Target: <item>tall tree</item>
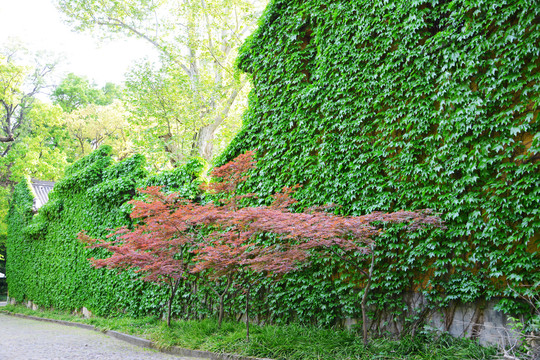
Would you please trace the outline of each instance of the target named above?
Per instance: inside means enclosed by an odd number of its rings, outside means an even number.
[[[94,150],[105,143],[112,146],[117,157],[123,158],[130,153],[130,142],[127,134],[129,127],[126,121],[125,110],[121,101],[116,101],[109,105],[100,105],[90,104],[86,106],[75,110],[70,113],[65,115],[65,125],[71,137],[75,140],[78,145],[76,153],[77,157],[81,157]]]
[[[64,112],[63,118],[65,127],[72,139],[74,145],[68,151],[73,158],[79,158],[94,150],[104,143],[112,146],[118,158],[123,158],[130,153],[131,147],[128,138],[129,127],[126,121],[126,110],[121,100],[123,91],[121,87],[112,83],[108,83],[101,88],[87,78],[70,73],[54,89],[51,95],[52,102],[61,107]]]
[[[58,63],[46,54],[40,53],[31,54],[20,45],[9,45],[0,49],[0,157],[2,161],[2,167],[0,175],[0,185],[9,186],[13,183],[10,179],[12,162],[5,163],[8,155],[16,143],[31,132],[35,116],[31,116],[33,108],[37,101],[36,95],[44,92],[47,87],[48,77]]]
[[[192,122],[191,143],[192,154],[197,154],[207,159],[211,159],[214,153],[213,141],[220,128],[226,121],[236,100],[247,82],[245,75],[239,73],[233,66],[236,50],[253,28],[263,5],[267,1],[251,0],[186,0],[180,1],[166,0],[157,2],[146,0],[132,0],[120,2],[113,0],[57,0],[58,7],[68,17],[68,21],[78,30],[99,30],[108,35],[119,34],[141,38],[153,45],[159,52],[164,66],[174,68],[186,78],[180,88],[186,99],[185,104],[194,118]],[[168,138],[182,135],[164,132],[161,136]],[[173,121],[184,122],[187,120],[179,117]]]
[[[185,88],[190,84],[187,76],[173,67],[158,67],[148,61],[135,66],[126,76],[126,102],[130,104],[130,122],[139,128],[139,135],[133,139],[140,152],[164,165],[168,163],[175,165],[182,162],[186,156],[190,155],[192,151],[193,135],[197,131],[198,114],[189,104],[189,94],[184,93]]]
[[[46,77],[52,72],[56,65],[56,61],[52,61],[43,57],[39,54],[35,54],[34,64],[32,66],[24,65],[20,56],[25,50],[20,48],[6,47],[0,51],[0,104],[2,105],[0,109],[0,122],[2,135],[0,137],[0,142],[5,143],[11,143],[15,141],[29,124],[27,115],[36,99],[36,95],[43,91],[46,86]],[[9,150],[10,146],[2,148],[1,156],[5,156]]]
[[[0,171],[6,171],[8,166],[10,167],[10,181],[17,182],[28,176],[44,180],[55,181],[62,177],[65,169],[74,159],[72,148],[73,141],[70,137],[65,125],[61,108],[37,100],[27,115],[32,124],[31,128],[14,144],[8,155],[0,160]]]

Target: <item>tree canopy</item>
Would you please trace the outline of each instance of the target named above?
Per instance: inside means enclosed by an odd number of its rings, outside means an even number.
[[[57,61],[47,54],[30,52],[20,45],[7,45],[0,49],[0,130],[1,134],[0,139],[0,185],[10,187],[13,182],[12,176],[14,161],[27,149],[33,148],[36,142],[26,141],[38,134],[42,139],[34,139],[45,144],[49,149],[55,142],[49,135],[45,135],[46,129],[51,129],[55,127],[55,122],[47,111],[41,116],[40,111],[47,108],[37,98],[38,94],[43,94],[50,82],[50,76],[56,67]],[[51,120],[51,124],[47,124],[47,120]],[[15,178],[19,178],[16,173]]]
[[[122,98],[122,90],[118,85],[111,83],[107,83],[104,87],[99,88],[94,84],[90,82],[87,78],[70,73],[55,88],[51,95],[53,103],[61,106],[64,111],[69,113],[77,109],[79,109],[91,104],[100,105],[110,105],[114,100]]]
[[[131,73],[131,81],[143,85],[129,87],[133,106],[134,116],[139,123],[143,120],[142,114],[150,115],[146,120],[147,125],[158,123],[155,139],[169,155],[173,164],[189,155],[197,155],[210,160],[215,154],[214,144],[217,134],[229,134],[220,130],[229,125],[231,116],[238,118],[238,112],[234,109],[245,95],[244,91],[248,78],[233,66],[237,48],[253,29],[264,4],[259,1],[236,0],[196,1],[167,1],[155,2],[143,0],[132,0],[121,3],[110,0],[57,0],[58,7],[66,16],[69,23],[79,31],[89,31],[106,36],[133,36],[143,39],[153,45],[161,54],[161,69],[142,66]]]

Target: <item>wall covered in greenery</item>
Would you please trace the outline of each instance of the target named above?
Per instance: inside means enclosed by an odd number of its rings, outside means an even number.
[[[157,185],[191,199],[200,200],[199,180],[203,167],[200,161],[192,160],[183,167],[149,176],[144,169],[145,158],[138,155],[118,163],[111,160],[109,147],[103,147],[69,167],[65,177],[55,184],[54,190],[49,195],[49,202],[36,213],[32,213],[33,197],[27,180],[17,184],[11,205],[8,221],[9,227],[7,245],[9,296],[19,302],[30,300],[38,306],[70,310],[86,307],[96,314],[105,315],[129,314],[135,316],[150,314],[162,315],[167,298],[167,289],[152,284],[135,281],[138,275],[131,272],[117,273],[109,270],[91,268],[89,257],[103,258],[110,255],[102,249],[86,249],[76,238],[82,230],[92,237],[103,238],[113,229],[131,223],[129,216],[131,208],[126,202],[136,196],[136,188]],[[251,306],[253,315],[262,320],[277,322],[297,321],[324,324],[332,324],[344,317],[358,316],[358,290],[348,274],[342,277],[336,275],[342,264],[334,259],[315,259],[310,268],[286,277],[276,284],[269,278],[261,278],[253,285]],[[194,276],[180,291],[173,305],[173,314],[178,317],[197,318],[215,315],[218,304],[216,297],[204,281],[200,281]],[[235,316],[243,312],[246,296],[241,288],[234,288],[226,302],[228,316]]]
[[[178,191],[191,198],[198,194],[198,184],[195,180],[202,170],[202,164],[195,160],[180,168],[150,177],[144,169],[145,159],[138,155],[115,164],[110,157],[111,147],[103,147],[69,167],[64,178],[56,184],[48,202],[35,216],[32,211],[33,197],[27,180],[20,182],[16,187],[9,213],[9,228],[7,246],[9,296],[19,301],[30,300],[41,306],[65,309],[78,309],[84,306],[99,314],[127,312],[133,315],[159,312],[166,295],[163,289],[133,280],[136,276],[132,273],[116,274],[104,269],[97,270],[91,267],[88,258],[107,256],[102,250],[88,250],[77,239],[78,232],[85,231],[91,236],[104,238],[112,229],[130,223],[130,206],[124,203],[134,197],[137,187],[152,185],[163,185],[172,190]]]
[[[375,285],[379,290],[377,305],[403,308],[402,303],[394,301],[408,290],[421,290],[433,304],[447,304],[453,300],[470,301],[515,295],[513,289],[540,281],[540,258],[538,250],[540,222],[540,139],[538,122],[540,86],[540,8],[536,1],[512,0],[502,2],[457,0],[451,1],[333,1],[273,0],[268,7],[258,29],[244,45],[238,59],[239,68],[252,74],[254,86],[242,130],[221,158],[222,164],[248,149],[258,149],[258,168],[246,186],[246,191],[257,192],[263,200],[283,186],[303,185],[297,196],[303,206],[330,203],[341,204],[340,212],[348,214],[362,214],[377,210],[417,209],[430,208],[441,213],[448,226],[447,234],[416,237],[388,237],[380,241]],[[510,311],[514,303],[504,300],[501,305]]]
[[[441,213],[448,227],[447,231],[421,231],[407,235],[395,228],[379,239],[371,304],[395,317],[407,316],[411,322],[420,322],[425,314],[407,306],[407,293],[420,290],[432,309],[452,303],[502,298],[501,308],[516,311],[515,292],[539,281],[540,178],[538,121],[540,85],[540,10],[534,1],[414,1],[325,1],[275,0],[270,3],[255,34],[244,45],[237,64],[252,75],[254,84],[243,129],[219,160],[222,164],[247,150],[257,149],[258,165],[242,190],[257,193],[261,202],[284,186],[303,185],[296,195],[301,207],[337,203],[342,214],[362,214],[377,210],[385,211],[430,208]],[[86,258],[105,254],[86,249],[75,238],[83,228],[93,237],[103,237],[112,228],[129,223],[127,201],[134,195],[136,186],[163,184],[192,198],[198,195],[196,164],[157,176],[148,177],[138,156],[113,165],[105,148],[74,164],[55,188],[49,203],[33,216],[28,185],[23,182],[17,187],[9,217],[8,270],[10,296],[18,300],[31,299],[39,305],[71,309],[85,306],[98,313],[158,313],[166,298],[163,289],[132,281],[133,274],[114,275],[105,270],[92,270]],[[314,259],[311,268],[285,276],[275,284],[264,278],[253,286],[253,314],[269,321],[295,321],[331,324],[346,317],[358,317],[361,288],[357,269],[347,268],[336,258]],[[215,301],[203,283],[194,282],[179,295],[174,311],[178,316],[197,317],[215,313]],[[245,298],[239,290],[226,301],[230,315],[239,313]]]

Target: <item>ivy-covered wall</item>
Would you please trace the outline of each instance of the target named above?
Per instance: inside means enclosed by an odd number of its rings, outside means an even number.
[[[422,290],[433,304],[447,304],[455,299],[463,302],[515,295],[508,285],[517,290],[540,280],[539,230],[540,226],[540,139],[538,122],[540,85],[540,7],[535,0],[486,1],[450,0],[356,0],[272,0],[257,29],[240,50],[238,62],[240,68],[252,74],[253,86],[243,128],[222,156],[221,164],[246,150],[258,149],[257,172],[249,180],[245,190],[258,193],[262,199],[284,186],[303,185],[297,196],[303,206],[330,203],[341,204],[340,211],[347,214],[362,214],[377,210],[417,209],[430,208],[441,213],[448,226],[447,234],[415,237],[390,236],[380,241],[375,287],[379,290],[372,300],[383,308],[393,304],[396,311],[403,311],[403,303],[393,301],[407,291]],[[514,302],[503,300],[500,305],[510,311]]]
[[[119,312],[126,312],[133,315],[161,312],[160,307],[166,295],[163,289],[134,280],[136,276],[132,273],[117,274],[104,269],[97,270],[91,267],[88,258],[107,256],[102,250],[88,250],[77,239],[78,232],[85,231],[91,236],[105,238],[111,229],[130,223],[130,207],[125,203],[134,197],[136,188],[151,185],[163,185],[172,190],[176,190],[191,198],[198,194],[198,184],[195,180],[202,170],[202,163],[193,160],[184,167],[149,177],[144,167],[145,159],[139,155],[114,164],[110,156],[111,147],[103,147],[73,165],[66,172],[66,176],[56,184],[49,196],[49,202],[41,208],[37,214],[32,213],[33,198],[28,182],[24,180],[16,186],[8,219],[9,226],[7,244],[7,271],[10,297],[18,301],[30,300],[40,306],[64,309],[78,309],[84,306],[99,314],[113,314]]]
[[[540,280],[539,229],[540,194],[538,117],[540,50],[540,10],[535,1],[372,1],[272,0],[257,31],[243,47],[237,64],[244,70],[252,73],[254,85],[243,129],[220,159],[221,164],[247,150],[257,149],[258,165],[243,190],[257,192],[261,202],[285,185],[303,185],[296,196],[302,206],[336,203],[343,214],[361,214],[377,210],[432,208],[442,214],[449,230],[406,234],[394,228],[378,241],[374,288],[369,302],[377,308],[376,319],[406,318],[419,323],[426,314],[406,303],[410,291],[421,291],[430,308],[463,302],[501,298],[501,308],[515,312],[514,291]],[[148,178],[140,156],[113,165],[105,148],[74,165],[56,186],[48,205],[32,216],[29,188],[23,182],[17,187],[9,218],[8,269],[10,296],[18,300],[30,299],[39,305],[71,309],[86,306],[96,313],[109,314],[118,311],[134,314],[159,313],[165,291],[133,280],[134,274],[114,275],[107,271],[91,269],[87,257],[105,255],[86,249],[74,239],[83,228],[93,237],[103,237],[108,229],[128,223],[128,208],[122,204],[133,196],[136,185],[167,185],[193,197],[197,194],[192,167]],[[252,314],[267,321],[293,321],[332,324],[345,317],[358,317],[362,275],[333,258],[315,259],[311,268],[286,276],[275,284],[264,278],[252,288]],[[215,300],[203,283],[194,282],[179,295],[174,311],[177,316],[196,317],[215,314]],[[234,290],[226,302],[229,315],[240,313],[245,298],[241,291]]]
[[[74,310],[86,307],[95,314],[108,316],[122,313],[135,316],[151,314],[161,315],[167,298],[166,289],[136,280],[137,275],[131,272],[118,274],[109,270],[91,268],[88,258],[110,256],[104,250],[88,250],[77,239],[78,232],[85,231],[93,238],[104,238],[112,229],[130,223],[129,215],[130,207],[125,202],[135,197],[135,188],[157,185],[165,186],[167,190],[179,192],[183,197],[200,200],[199,179],[203,166],[198,160],[192,160],[183,167],[155,175],[148,175],[144,169],[144,158],[138,155],[118,163],[111,161],[110,148],[103,147],[79,161],[66,171],[66,176],[56,184],[49,196],[49,202],[36,213],[32,212],[33,196],[27,181],[23,181],[16,186],[8,217],[7,270],[10,298],[20,302],[29,300],[38,306],[69,310]],[[344,271],[340,262],[335,259],[322,258],[314,260],[310,268],[285,277],[277,284],[265,276],[254,283],[251,298],[251,312],[257,319],[273,322],[297,321],[331,325],[345,317],[356,317],[359,313],[357,288],[349,273],[337,276],[338,271]],[[173,305],[173,315],[182,318],[198,318],[216,315],[218,303],[214,293],[204,281],[199,281],[194,277],[179,292]],[[225,301],[228,316],[233,317],[243,312],[246,296],[241,288],[234,288]]]

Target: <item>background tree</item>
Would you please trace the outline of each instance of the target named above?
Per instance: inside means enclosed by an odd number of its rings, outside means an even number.
[[[0,123],[2,135],[0,138],[0,143],[5,143],[0,150],[0,156],[5,156],[11,148],[13,142],[17,140],[24,131],[28,129],[31,125],[27,115],[36,100],[36,96],[46,88],[46,83],[47,77],[55,68],[57,62],[42,54],[30,54],[23,48],[19,46],[9,46],[4,48],[0,52],[0,103],[2,106],[0,110]],[[24,63],[30,63],[33,65],[27,65]]]
[[[101,34],[111,35],[120,34],[139,37],[151,43],[160,52],[163,69],[174,69],[174,75],[181,74],[185,81],[179,82],[183,106],[189,110],[190,117],[183,118],[184,113],[180,113],[177,119],[163,119],[163,123],[173,120],[187,125],[177,126],[178,133],[164,131],[160,136],[166,139],[185,136],[184,131],[189,131],[192,153],[210,160],[214,154],[214,139],[220,128],[225,124],[247,81],[246,76],[238,72],[233,65],[237,48],[252,30],[266,1],[228,0],[195,0],[150,2],[145,0],[131,0],[120,3],[112,0],[57,0],[58,8],[68,17],[68,21],[78,30],[99,30]],[[159,99],[163,98],[157,93],[151,106],[160,109]],[[159,84],[159,76],[151,81]],[[144,86],[143,92],[149,88]]]
[[[73,141],[68,151],[75,160],[96,149],[101,145],[105,143],[112,146],[117,157],[122,159],[131,153],[131,142],[128,138],[130,131],[129,125],[126,120],[127,114],[124,105],[121,100],[123,91],[121,87],[111,82],[100,88],[87,78],[70,73],[55,87],[51,95],[51,100],[64,111],[63,118],[66,128]]]
[[[122,102],[116,101],[109,105],[102,105],[90,104],[75,110],[64,116],[67,130],[72,138],[76,140],[77,146],[76,156],[81,157],[90,152],[96,149],[103,144],[107,144],[112,146],[115,154],[119,159],[125,158],[131,151],[130,140],[128,139],[129,127],[126,117],[126,112]]]
[[[184,93],[186,86],[189,86],[189,79],[184,73],[176,71],[174,67],[157,66],[149,62],[145,62],[135,66],[126,76],[126,102],[129,103],[130,122],[138,128],[137,136],[133,139],[138,152],[145,154],[149,158],[165,167],[168,162],[174,167],[192,154],[193,136],[197,128],[198,114],[189,105],[189,94]]]
[[[108,105],[112,104],[114,100],[122,98],[122,89],[118,85],[111,83],[107,83],[104,87],[99,88],[85,77],[78,76],[70,72],[55,88],[51,95],[51,99],[53,103],[60,106],[65,112],[69,113],[77,109],[83,108],[90,104],[103,105]]]
[[[0,160],[0,168],[5,172],[9,166],[10,172],[10,180],[17,183],[24,177],[30,177],[45,180],[56,181],[63,176],[65,168],[76,159],[71,149],[73,142],[65,126],[64,114],[60,107],[51,105],[37,100],[27,114],[27,118],[31,121],[32,125],[25,134],[21,135],[20,139],[15,143],[7,156]]]

